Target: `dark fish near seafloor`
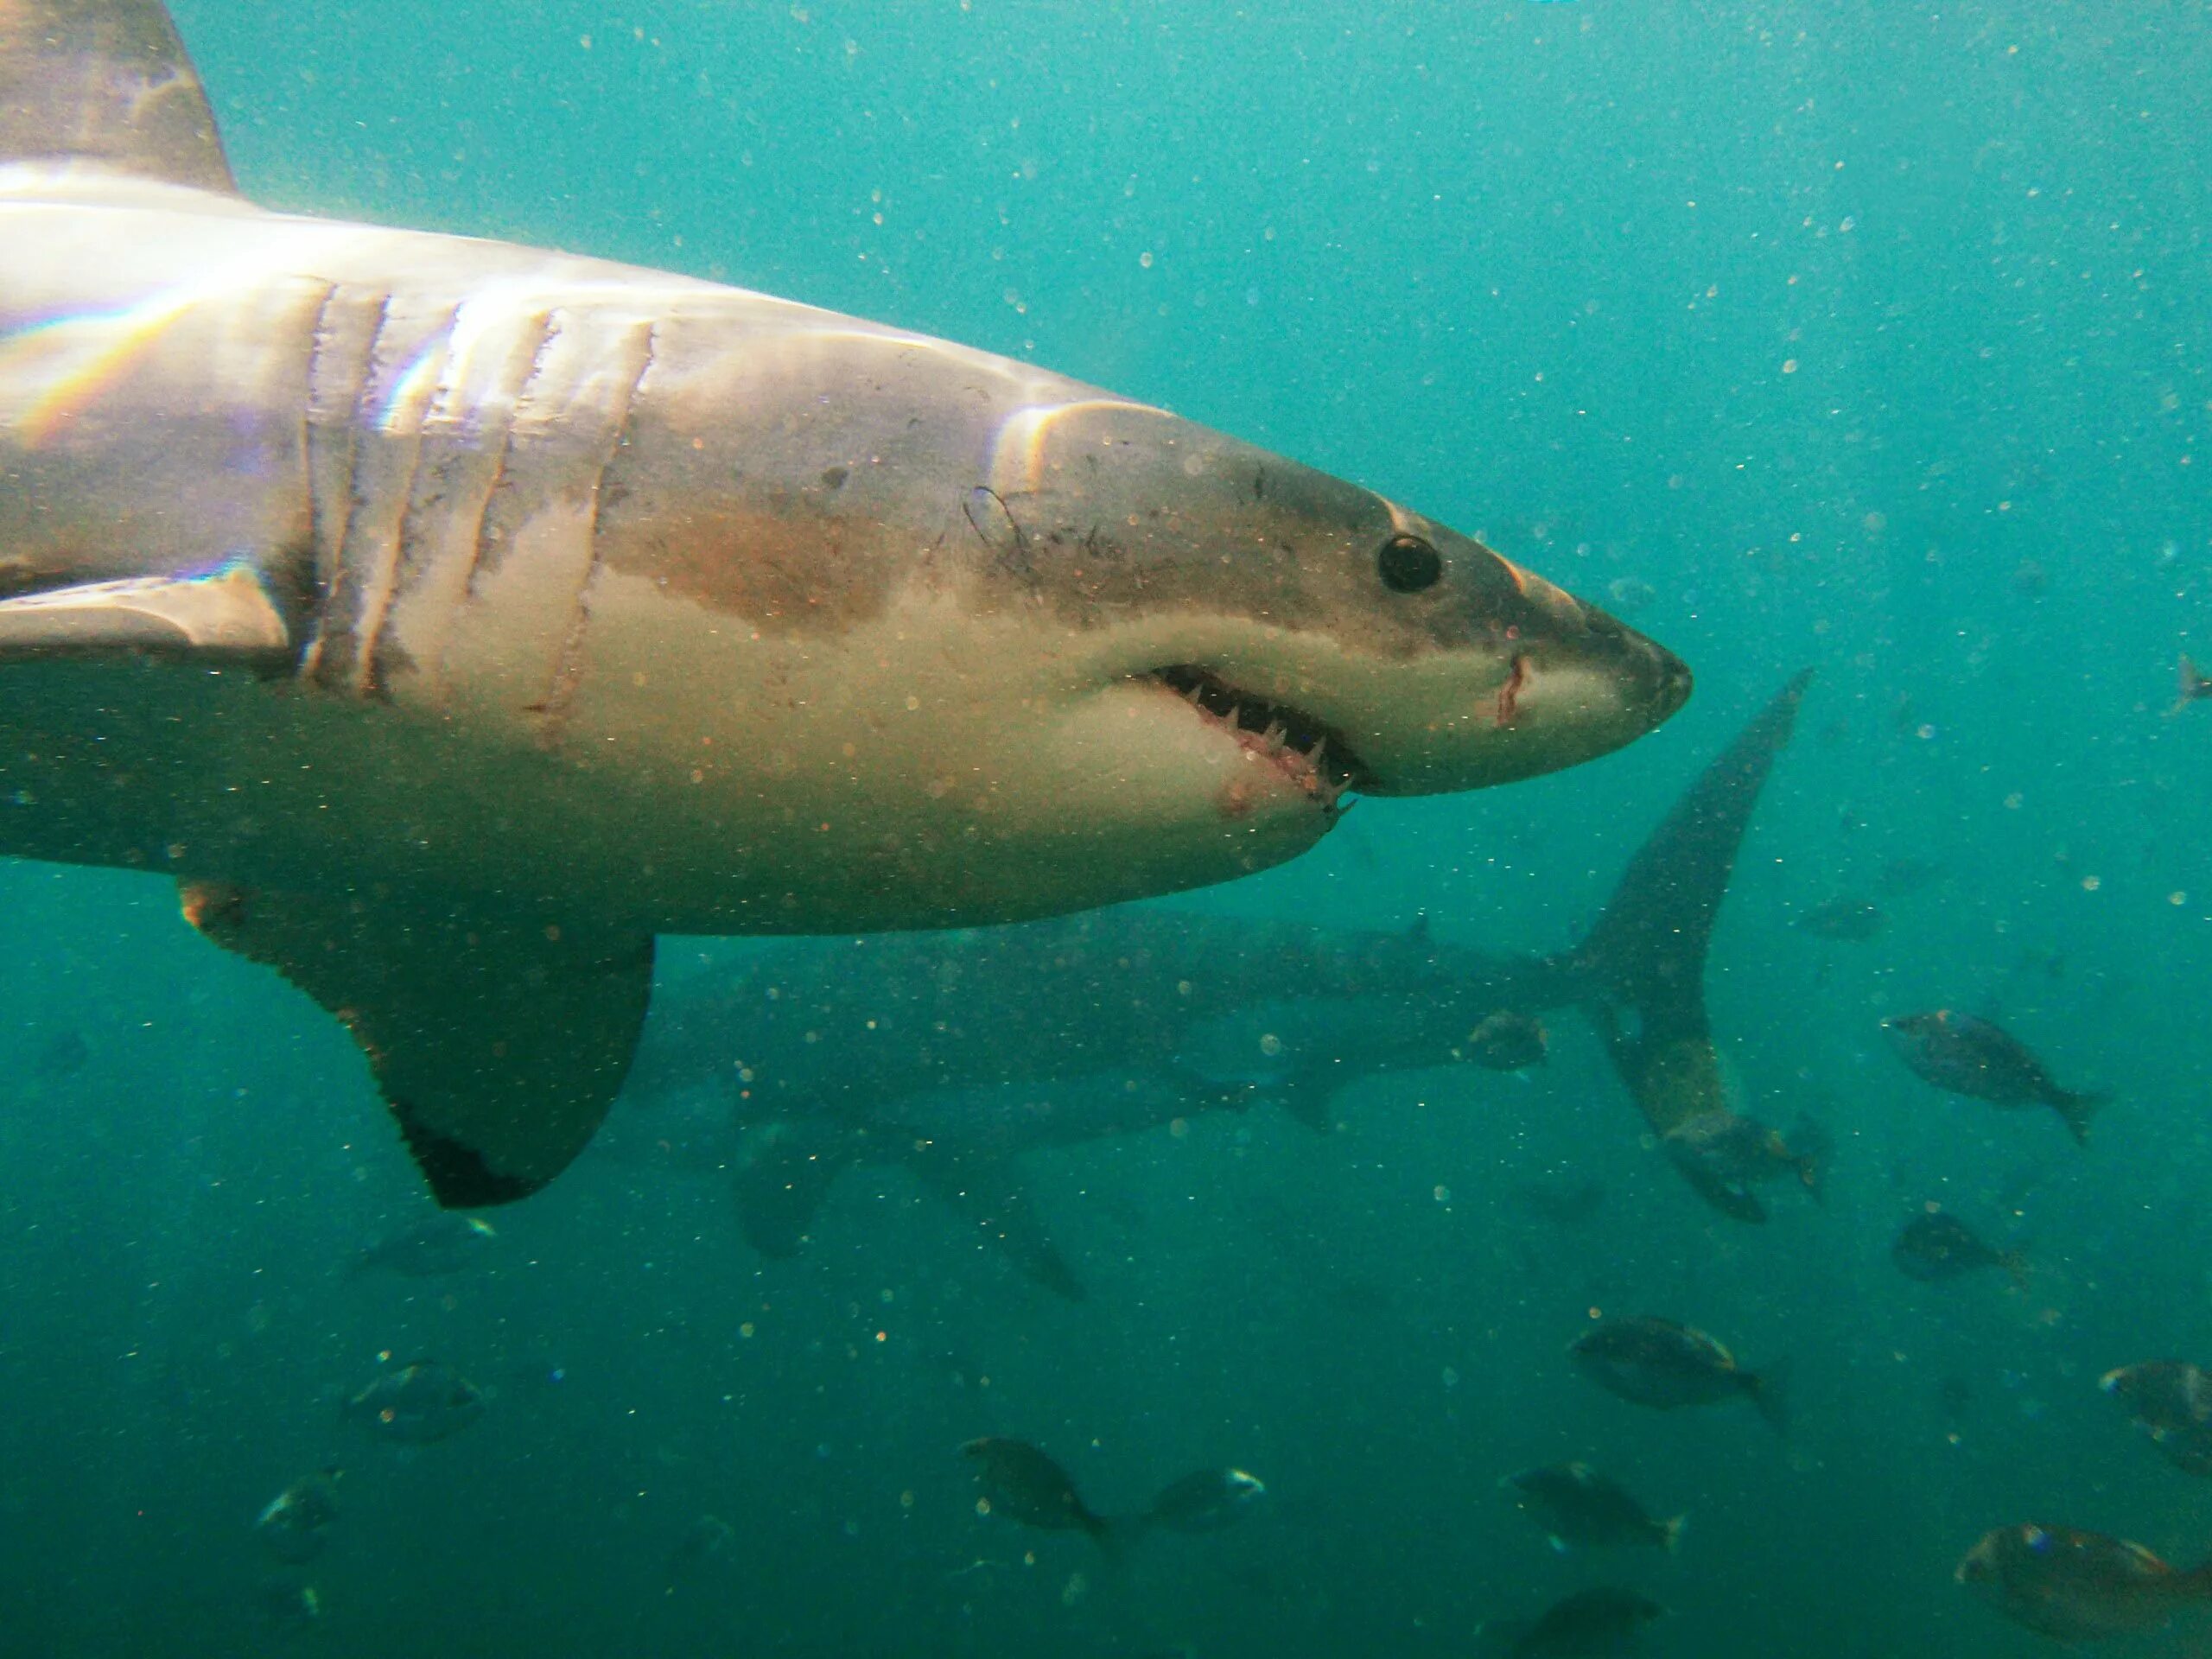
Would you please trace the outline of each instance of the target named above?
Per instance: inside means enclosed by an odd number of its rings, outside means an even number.
[[[1955,1373],[1942,1378],[1936,1391],[1937,1410],[1946,1433],[1955,1441],[1974,1403],[1974,1395],[1971,1385]]]
[[[2025,1259],[2019,1251],[1993,1247],[1951,1213],[1930,1205],[1907,1221],[1891,1243],[1891,1261],[1904,1274],[1923,1282],[1940,1282],[1989,1268],[2002,1268],[2018,1286],[2025,1284],[2027,1270]]]
[[[2167,1360],[2142,1363],[2110,1370],[2100,1381],[2101,1389],[2121,1401],[2136,1423],[2175,1466],[2191,1475],[2212,1478],[2212,1375],[2190,1363]]]
[[[289,1574],[266,1580],[260,1587],[258,1604],[263,1618],[273,1629],[288,1637],[314,1624],[322,1615],[321,1592],[312,1584],[301,1584]]]
[[[1515,1492],[1517,1507],[1544,1531],[1554,1548],[1656,1546],[1670,1552],[1677,1548],[1687,1516],[1662,1520],[1651,1516],[1624,1485],[1580,1461],[1529,1470],[1507,1478],[1502,1484]]]
[[[2078,1144],[2086,1144],[2088,1120],[2108,1096],[2062,1089],[2031,1051],[1992,1022],[1948,1008],[1890,1018],[1882,1023],[1908,1067],[1923,1080],[1941,1090],[2001,1106],[2048,1105],[2056,1111]]]
[[[53,1035],[40,1046],[31,1066],[31,1077],[41,1081],[55,1081],[72,1077],[83,1070],[92,1058],[92,1049],[80,1033],[70,1028]]]
[[[427,1444],[448,1439],[472,1425],[484,1413],[485,1395],[473,1383],[443,1363],[432,1360],[419,1360],[385,1372],[346,1403],[345,1416],[359,1423],[378,1438],[405,1444]]]
[[[1621,1653],[1644,1626],[1665,1613],[1665,1608],[1637,1592],[1612,1586],[1595,1586],[1566,1595],[1533,1620],[1501,1620],[1484,1624],[1478,1632],[1478,1652],[1506,1659],[1602,1659]]]
[[[1770,1367],[1763,1375],[1744,1369],[1726,1347],[1704,1331],[1652,1316],[1618,1316],[1603,1319],[1572,1344],[1569,1355],[1586,1376],[1620,1398],[1657,1409],[1670,1409],[1746,1397],[1777,1433],[1786,1433],[1786,1417],[1778,1367]]]
[[[1978,1592],[2012,1621],[2063,1643],[2082,1642],[2158,1628],[2184,1607],[2212,1599],[2212,1563],[2177,1571],[2140,1544],[2096,1532],[2024,1523],[1992,1530],[1975,1544],[1955,1569],[1955,1580]]]
[[[961,1450],[977,1463],[976,1474],[982,1495],[977,1508],[1041,1530],[1083,1531],[1111,1556],[1118,1555],[1122,1547],[1154,1529],[1192,1534],[1221,1530],[1243,1519],[1268,1489],[1257,1477],[1233,1466],[1212,1466],[1195,1471],[1162,1487],[1142,1513],[1111,1518],[1091,1510],[1077,1491],[1073,1478],[1040,1447],[1014,1438],[993,1436],[970,1440]]]

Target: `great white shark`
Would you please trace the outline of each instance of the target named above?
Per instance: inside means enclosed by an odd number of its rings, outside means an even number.
[[[654,935],[912,928],[1041,917],[1226,879],[1295,856],[1332,826],[1340,792],[1453,791],[1529,777],[1607,753],[1663,721],[1688,695],[1688,671],[1662,648],[1482,545],[1383,497],[1134,401],[961,346],[692,278],[501,243],[269,213],[239,196],[197,75],[157,0],[0,0],[0,854],[167,872],[209,938],[280,970],[350,1027],[437,1198],[464,1207],[519,1198],[561,1170],[590,1137],[624,1076],[647,1004]]]
[[[1426,925],[1394,931],[1347,930],[1135,906],[985,931],[779,941],[734,971],[700,971],[663,988],[616,1119],[630,1140],[664,1139],[679,1120],[709,1125],[702,1150],[732,1165],[743,1233],[769,1255],[796,1254],[837,1177],[857,1163],[902,1166],[1039,1282],[1074,1299],[1083,1289],[1025,1190],[1021,1154],[1154,1128],[1205,1110],[1274,1103],[1319,1128],[1330,1122],[1333,1096],[1370,1074],[1475,1061],[1478,1030],[1490,1016],[1586,1009],[1652,1134],[1703,1199],[1737,1220],[1763,1221],[1760,1179],[1808,1169],[1802,1154],[1736,1112],[1705,1012],[1704,975],[1713,927],[1759,790],[1792,728],[1802,676],[1777,696],[1686,791],[1630,863],[1599,918],[1577,946],[1553,954],[1507,955],[1434,937]]]

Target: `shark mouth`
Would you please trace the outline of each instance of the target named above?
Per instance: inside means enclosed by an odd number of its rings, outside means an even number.
[[[1232,684],[1209,670],[1196,665],[1177,664],[1154,670],[1145,676],[1173,690],[1209,722],[1228,731],[1245,749],[1268,760],[1330,814],[1338,812],[1341,796],[1362,786],[1369,774],[1340,731],[1294,705],[1265,698]]]

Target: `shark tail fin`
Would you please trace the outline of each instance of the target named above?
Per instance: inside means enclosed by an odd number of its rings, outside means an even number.
[[[1777,755],[1788,742],[1811,671],[1795,676],[1683,794],[1630,862],[1605,912],[1579,949],[1553,966],[1568,975],[1572,998],[1590,1009],[1605,1036],[1611,1059],[1654,1131],[1661,1136],[1703,1113],[1728,1109],[1724,1076],[1711,1036],[1704,995],[1704,972],[1713,931],[1751,813]],[[1720,1203],[1721,1192],[1700,1185],[1700,1196],[1740,1220],[1763,1219],[1758,1205]]]
[[[2085,1147],[2088,1143],[2088,1127],[2093,1116],[2112,1098],[2106,1092],[2082,1092],[2058,1090],[2052,1092],[2049,1101],[2077,1144]]]
[[[1717,1054],[1707,1039],[1699,1039],[1647,1058],[1631,1083],[1637,1103],[1650,1122],[1671,1121],[1671,1107],[1679,1100],[1725,1099],[1725,1088],[1717,1071]],[[1768,1220],[1768,1209],[1748,1182],[1719,1173],[1694,1157],[1675,1157],[1672,1161],[1698,1197],[1716,1211],[1747,1224],[1763,1224]]]
[[[213,191],[235,192],[235,186],[202,85],[161,0],[0,0],[0,162],[41,160],[92,162],[134,175]]]

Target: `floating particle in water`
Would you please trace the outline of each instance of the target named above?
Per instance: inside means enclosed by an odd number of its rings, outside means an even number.
[[[1656,596],[1656,590],[1648,582],[1634,576],[1623,576],[1608,583],[1607,593],[1613,608],[1624,613],[1632,613],[1648,606]]]

